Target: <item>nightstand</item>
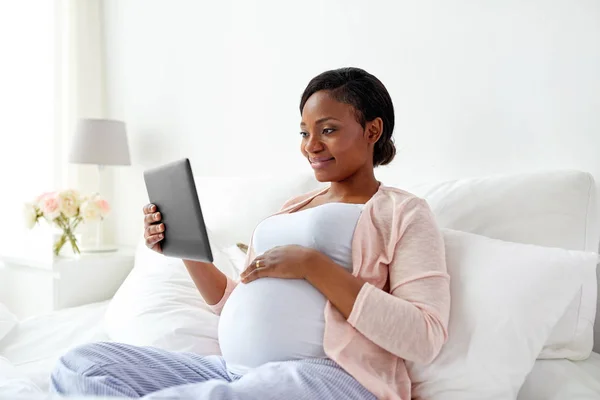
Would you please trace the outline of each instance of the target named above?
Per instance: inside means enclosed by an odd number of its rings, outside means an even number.
[[[134,249],[122,249],[112,253],[83,254],[75,258],[57,258],[44,262],[15,258],[0,257],[0,303],[4,303],[8,308],[21,319],[34,315],[50,312],[60,309],[77,306],[110,299],[115,293],[132,269],[134,262]]]

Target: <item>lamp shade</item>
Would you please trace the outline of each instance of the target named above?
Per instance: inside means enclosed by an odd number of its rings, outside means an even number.
[[[121,121],[102,119],[80,119],[78,123],[73,139],[71,150],[69,157],[69,162],[74,163],[105,165],[131,165],[125,123]]]

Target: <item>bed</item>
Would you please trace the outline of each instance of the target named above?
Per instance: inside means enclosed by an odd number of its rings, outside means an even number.
[[[522,387],[518,399],[523,400],[555,400],[570,399],[585,400],[600,399],[600,354],[593,352],[587,360],[577,362],[566,360],[538,360]]]
[[[32,317],[22,322],[17,330],[0,344],[0,348],[5,357],[25,376],[44,392],[48,391],[48,377],[58,357],[74,345],[97,341],[110,340],[103,327],[103,316],[108,306],[108,301],[59,311],[50,314]],[[585,400],[600,399],[600,354],[594,353],[585,361],[554,360],[538,360],[522,388],[518,400],[557,400],[572,399]]]
[[[58,358],[71,347],[86,343],[110,340],[103,327],[103,318],[108,306],[108,301],[78,307],[66,309],[25,319],[0,343],[0,353],[22,373],[44,392],[48,391],[48,380],[49,374]]]
[[[192,351],[203,354],[219,353],[216,331],[218,319],[201,300],[185,269],[174,260],[152,253],[141,244],[136,255],[136,265],[112,300],[33,317],[21,321],[0,343],[0,354],[20,378],[17,384],[29,383],[40,394],[47,393],[49,375],[58,358],[73,346],[98,341],[115,341],[138,345],[158,346],[173,351]],[[505,176],[447,182],[415,187],[412,191],[428,200],[441,226],[517,242],[559,247],[571,250],[597,251],[600,238],[600,222],[595,205],[595,185],[590,175],[581,172],[563,171],[544,174]],[[254,225],[270,213],[292,194],[311,190],[311,180],[295,182],[292,188],[287,176],[277,183],[273,177],[263,177],[264,183],[245,179],[198,179],[197,183],[211,238],[216,243],[214,263],[233,278],[238,273],[244,258],[231,252],[237,246],[225,246],[248,238]],[[587,308],[582,310],[587,316],[582,352],[590,355],[580,361],[572,361],[578,357],[536,360],[519,391],[518,400],[600,399],[600,362],[599,323],[593,328],[597,307],[596,280],[591,279],[592,293],[586,298]],[[273,189],[271,203],[251,198],[246,205],[255,213],[239,208],[237,199],[250,188],[263,185],[267,182],[278,190]],[[0,362],[0,398],[12,398],[2,385],[2,367]],[[594,334],[596,345],[590,354]],[[239,215],[244,215],[244,224],[240,223]],[[235,208],[236,213],[222,213]],[[215,192],[226,195],[211,197]],[[527,215],[519,214],[526,209]]]

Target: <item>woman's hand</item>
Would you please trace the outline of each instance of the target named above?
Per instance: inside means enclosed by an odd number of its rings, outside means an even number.
[[[294,245],[287,245],[274,248],[255,258],[240,276],[242,283],[248,283],[260,278],[269,277],[287,279],[305,279],[307,276],[311,267],[317,259],[327,256],[320,252],[310,248]]]
[[[252,262],[240,276],[242,283],[248,283],[260,278],[269,277],[287,279],[305,279],[325,296],[338,310],[345,318],[349,317],[357,297],[365,282],[354,276],[343,267],[337,264],[325,254],[310,248],[294,245],[289,245],[274,248],[255,258]]]
[[[155,204],[149,204],[143,207],[144,219],[144,235],[146,246],[152,250],[162,254],[161,242],[164,238],[164,234],[165,228],[164,223],[161,223],[162,217],[160,211],[159,213]]]

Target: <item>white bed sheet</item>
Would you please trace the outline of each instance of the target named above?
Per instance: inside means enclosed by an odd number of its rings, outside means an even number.
[[[518,400],[565,400],[569,399],[584,400],[600,400],[600,354],[593,352],[588,359],[575,362],[567,360],[540,360],[536,361],[533,369],[528,376],[519,393]]]
[[[0,342],[0,354],[16,367],[17,371],[33,381],[42,391],[47,392],[49,375],[59,357],[72,347],[86,343],[100,341],[109,341],[103,326],[103,318],[108,305],[107,301],[29,318],[21,322],[15,330]],[[536,361],[534,368],[527,378],[520,392],[518,400],[562,400],[566,399],[591,400],[600,400],[600,354],[594,353],[587,360],[575,362],[564,360],[542,360]]]
[[[30,379],[44,392],[48,392],[49,380],[49,375],[58,359],[70,348],[85,343],[101,341],[110,341],[103,328],[103,319],[108,305],[107,301],[58,311],[48,314],[36,316],[23,320],[11,333],[0,342],[0,354],[16,367],[16,370]]]

